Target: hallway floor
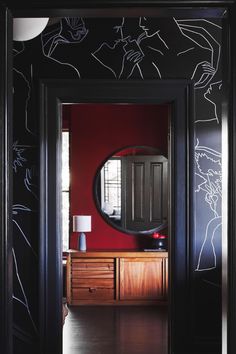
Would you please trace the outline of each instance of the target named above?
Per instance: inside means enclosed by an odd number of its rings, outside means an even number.
[[[167,331],[168,323],[166,306],[153,307],[151,306],[81,306],[79,307],[70,307],[68,316],[67,316],[63,330],[63,354],[157,354],[167,354]]]

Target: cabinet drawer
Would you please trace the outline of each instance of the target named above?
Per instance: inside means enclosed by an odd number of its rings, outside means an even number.
[[[114,280],[112,279],[86,279],[76,278],[72,278],[72,288],[88,288],[99,288],[97,289],[109,288],[113,289],[114,287]]]
[[[104,271],[105,270],[110,271],[114,270],[114,259],[100,259],[102,260],[94,259],[88,259],[84,260],[78,259],[73,259],[71,267],[72,267],[72,273],[73,271],[82,270],[92,270],[90,271],[96,270],[100,270]]]
[[[72,278],[93,278],[97,279],[102,278],[108,278],[113,279],[114,277],[114,271],[98,270],[72,270]]]
[[[100,289],[93,287],[88,287],[90,288],[86,288],[80,289],[82,288],[76,289],[72,289],[72,299],[75,300],[113,300],[114,298],[114,290],[112,289]]]

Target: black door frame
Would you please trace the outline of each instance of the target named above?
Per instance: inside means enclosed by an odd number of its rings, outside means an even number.
[[[11,14],[5,7],[0,4],[0,24],[1,28],[8,28],[10,32],[2,30],[0,32],[2,46],[0,50],[0,75],[2,79],[0,81],[0,153],[0,221],[1,228],[0,235],[0,320],[0,346],[8,353],[12,353],[12,300],[13,288],[12,271],[13,267],[12,262],[12,222],[10,216],[12,212],[12,150],[12,62],[11,58],[12,54],[12,27]]]
[[[191,337],[186,335],[190,326],[190,315],[187,304],[189,297],[189,271],[190,267],[189,254],[191,227],[192,183],[191,172],[194,168],[191,164],[193,153],[193,135],[189,128],[193,125],[193,90],[192,83],[188,80],[134,80],[117,81],[93,80],[45,80],[41,82],[40,97],[40,120],[41,124],[40,137],[41,156],[40,162],[40,266],[40,320],[41,354],[47,354],[54,353],[61,354],[61,338],[62,334],[61,311],[62,287],[62,261],[61,234],[59,221],[61,213],[60,202],[60,167],[61,151],[60,144],[62,103],[103,103],[160,104],[167,103],[171,105],[170,142],[170,205],[172,205],[170,216],[170,243],[169,258],[170,262],[169,271],[170,294],[169,340],[170,353],[177,353],[188,352],[192,344],[185,339]]]
[[[68,16],[119,16],[126,14],[128,16],[151,16],[159,14],[170,14],[173,9],[180,8],[187,8],[193,11],[203,8],[210,13],[217,14],[217,8],[223,7],[227,9],[229,18],[227,35],[228,43],[228,57],[224,65],[227,72],[227,80],[229,91],[227,98],[229,99],[228,116],[224,118],[228,132],[228,143],[227,156],[229,160],[228,169],[228,199],[226,208],[229,218],[227,233],[228,253],[224,266],[224,280],[223,296],[225,300],[223,317],[227,325],[227,334],[225,329],[226,344],[228,347],[227,354],[235,353],[236,339],[235,333],[236,325],[236,282],[235,278],[236,268],[236,242],[235,238],[236,226],[236,143],[234,138],[236,134],[236,69],[236,0],[171,0],[167,2],[160,0],[142,0],[138,1],[106,0],[101,1],[89,0],[85,1],[75,0],[61,0],[56,2],[52,0],[40,0],[35,2],[24,0],[16,4],[11,0],[0,1],[1,14],[0,20],[2,44],[0,49],[1,93],[0,127],[1,155],[0,193],[1,203],[0,213],[1,233],[1,239],[0,284],[1,288],[0,307],[0,321],[2,330],[0,335],[1,347],[6,354],[12,354],[12,256],[11,252],[12,246],[12,235],[10,217],[12,210],[12,185],[11,158],[12,140],[11,136],[12,114],[12,49],[12,16],[19,17],[30,17],[49,16],[53,17]]]

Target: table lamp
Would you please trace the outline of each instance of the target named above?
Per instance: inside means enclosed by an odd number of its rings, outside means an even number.
[[[74,215],[73,218],[73,232],[80,232],[79,238],[78,241],[78,249],[81,251],[86,251],[86,236],[84,232],[91,232],[91,216],[85,215]]]

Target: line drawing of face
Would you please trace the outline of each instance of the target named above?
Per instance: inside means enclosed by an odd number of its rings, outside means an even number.
[[[140,17],[139,24],[143,31],[145,31],[146,35],[150,37],[156,34],[161,30],[157,29],[157,22],[155,18],[152,18]]]
[[[210,85],[207,90],[204,94],[205,99],[207,100],[214,105],[215,117],[218,121],[219,123],[219,119],[221,116],[221,105],[216,103],[221,102],[221,98],[222,94],[221,91],[222,85],[222,81],[218,81],[211,84]]]
[[[78,43],[82,41],[86,36],[88,32],[88,31],[85,26],[84,19],[79,17],[75,17],[71,18],[67,17],[66,18],[62,18],[61,23],[61,29],[59,34],[59,38],[62,42],[69,43]]]
[[[146,33],[140,25],[140,18],[123,18],[123,21],[121,29],[121,34],[122,40],[127,41],[136,40],[134,41],[139,41],[139,39],[147,35],[146,34]]]
[[[222,81],[219,81],[212,83],[204,94],[204,97],[208,100],[213,103],[213,102],[217,101],[218,96],[220,91],[222,87]]]
[[[106,38],[105,42],[108,46],[112,48],[116,46],[117,44],[121,42],[122,38],[122,27],[124,22],[124,18],[111,18],[109,19],[105,19],[102,24],[104,34],[108,34],[108,36]]]

